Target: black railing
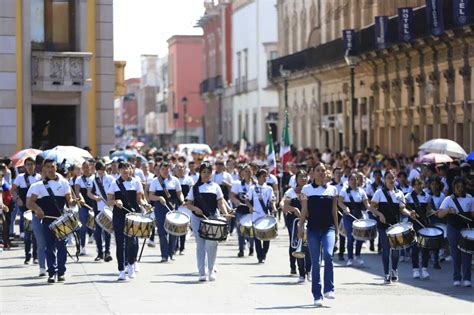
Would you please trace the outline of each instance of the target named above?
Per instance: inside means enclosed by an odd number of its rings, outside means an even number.
[[[200,83],[200,94],[210,93],[215,91],[218,87],[222,88],[222,78],[221,75],[210,78],[208,78],[204,80]]]

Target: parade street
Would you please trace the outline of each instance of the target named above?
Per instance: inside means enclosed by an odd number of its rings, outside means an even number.
[[[281,224],[278,239],[271,242],[268,259],[265,264],[258,264],[255,257],[236,258],[236,235],[219,245],[217,264],[217,281],[200,283],[197,276],[194,239],[189,238],[184,256],[178,256],[173,263],[159,264],[159,248],[145,247],[139,272],[135,279],[117,283],[117,269],[115,260],[109,263],[95,263],[95,245],[88,244],[88,255],[80,257],[80,263],[74,263],[68,258],[66,283],[46,284],[46,278],[37,278],[38,265],[23,265],[23,247],[0,253],[1,278],[0,314],[22,313],[81,313],[85,314],[134,313],[254,313],[272,312],[277,313],[309,313],[314,314],[357,313],[372,314],[389,313],[419,314],[423,313],[438,314],[473,314],[474,288],[452,287],[451,268],[448,262],[442,263],[442,270],[430,270],[431,280],[411,280],[411,263],[400,262],[400,282],[383,286],[381,257],[364,249],[365,268],[359,269],[346,267],[336,262],[335,271],[336,300],[325,300],[323,308],[315,310],[309,283],[297,284],[297,277],[289,274],[287,233]]]

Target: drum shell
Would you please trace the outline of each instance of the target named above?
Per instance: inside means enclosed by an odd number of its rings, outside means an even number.
[[[353,221],[352,226],[352,236],[353,236],[355,240],[361,241],[374,240],[377,236],[377,226],[376,222],[374,220],[374,224],[370,226],[364,227],[354,225],[355,222],[362,221],[367,221],[365,220],[356,220],[358,221]]]
[[[181,214],[186,216],[189,220],[185,223],[180,224],[175,222],[171,222],[173,221],[169,218],[177,212],[178,211],[173,211],[168,213],[167,213],[164,224],[164,229],[165,229],[167,233],[172,234],[170,235],[181,236],[186,235],[190,224],[190,219],[188,218],[190,217],[185,214],[180,212]]]
[[[201,220],[200,223],[198,232],[200,237],[206,240],[215,241],[226,241],[229,231],[229,226],[226,221],[225,224],[216,224],[208,220]],[[218,221],[225,222],[222,220],[216,220]]]
[[[418,231],[417,240],[418,246],[425,249],[433,250],[437,250],[443,247],[445,242],[443,230],[440,228],[431,226],[431,228],[435,228],[439,230],[442,234],[434,236],[429,235],[425,235],[419,232],[423,229]]]
[[[33,212],[30,210],[28,210],[23,213],[24,218],[24,226],[25,232],[31,232],[33,231],[32,226],[32,222]]]
[[[66,239],[68,235],[80,229],[81,225],[77,216],[72,212],[66,212],[61,216],[54,220],[49,226],[49,228],[54,235],[58,240],[62,240]]]
[[[462,230],[461,231],[461,236],[458,242],[458,244],[457,246],[459,250],[465,253],[470,254],[474,254],[474,239],[469,237],[465,235],[463,235],[463,231],[474,231],[474,229],[464,229]]]
[[[88,216],[86,224],[89,229],[94,230],[95,230],[95,218],[94,213],[93,211],[89,211],[88,214]]]
[[[259,221],[266,218],[267,216],[257,220],[254,225],[254,229],[255,237],[259,240],[264,241],[268,241],[276,238],[278,234],[278,228],[276,220],[274,220],[274,224],[270,227],[266,229],[257,228],[257,225]],[[271,218],[275,219],[272,217],[271,217]]]
[[[338,231],[339,229],[339,235],[343,236],[345,238],[347,237],[347,233],[343,222],[343,219],[341,219],[341,222],[340,220]]]
[[[251,214],[246,214],[241,217],[239,221],[239,230],[242,236],[246,238],[253,238],[254,236],[254,231],[252,222],[251,218]]]
[[[397,250],[405,249],[411,247],[416,241],[416,233],[411,224],[409,224],[409,229],[405,230],[400,233],[393,233],[389,234],[388,231],[389,233],[390,228],[386,230],[387,236],[389,243],[390,248]]]
[[[109,209],[112,216],[109,216],[109,213],[104,210],[106,209],[102,209],[98,214],[95,219],[97,225],[98,225],[104,230],[110,234],[114,233],[113,232],[113,211]]]
[[[148,220],[144,221],[138,221],[133,219],[133,215],[138,215],[134,213],[130,213],[125,216],[124,234],[129,237],[150,238],[151,234],[154,227],[154,222],[146,216],[138,214],[139,216]]]

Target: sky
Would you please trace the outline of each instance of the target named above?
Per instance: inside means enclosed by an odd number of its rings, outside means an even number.
[[[203,0],[114,0],[114,60],[124,60],[128,63],[125,68],[125,79],[141,76],[140,56],[143,54],[156,54],[160,57],[166,56],[168,49],[167,40],[174,35],[197,35],[202,34],[202,29],[193,27],[204,12]]]

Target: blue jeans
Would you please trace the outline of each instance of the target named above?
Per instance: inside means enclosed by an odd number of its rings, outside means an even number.
[[[246,214],[236,213],[235,212],[235,217],[237,225],[238,243],[239,252],[243,252],[245,248],[246,242],[247,240],[249,244],[249,248],[252,249],[254,248],[254,238],[247,238],[242,235],[240,229],[238,222],[239,223],[241,217],[245,215]]]
[[[352,217],[348,215],[344,215],[343,219],[343,223],[346,231],[347,239],[348,259],[353,259],[354,253],[354,240],[356,244],[355,254],[356,256],[360,256],[363,241],[355,241],[355,240],[352,234],[353,231],[352,224],[355,219]]]
[[[193,214],[191,217],[191,224],[196,243],[196,254],[198,270],[200,276],[206,276],[206,257],[207,259],[207,268],[209,272],[213,271],[217,253],[218,242],[216,241],[206,240],[200,237],[199,232],[199,228],[201,219]]]
[[[103,247],[103,243],[102,238],[104,235],[105,243],[105,252],[106,254],[110,254],[110,246],[111,236],[109,233],[102,229],[102,227],[98,224],[96,224],[94,232],[94,237],[96,244],[97,251],[99,256],[102,256],[104,252]],[[98,215],[99,211],[95,211],[95,217]]]
[[[173,257],[176,249],[177,237],[173,235],[167,233],[164,227],[166,216],[168,212],[167,208],[160,203],[156,201],[155,210],[155,215],[158,231],[160,246],[161,255],[162,259],[168,259],[169,257]]]
[[[320,273],[320,258],[321,246],[323,250],[324,268],[324,293],[334,291],[334,274],[332,256],[335,244],[335,230],[332,228],[323,231],[321,230],[312,231],[307,229],[308,246],[312,263],[312,293],[315,300],[322,298],[322,289]]]
[[[37,245],[33,231],[24,231],[23,226],[22,219],[23,221],[23,215],[26,210],[26,208],[22,206],[18,206],[20,215],[20,232],[24,232],[25,257],[26,260],[30,260],[33,255],[34,260],[35,259],[37,258]],[[32,250],[33,248],[33,252],[31,252]]]
[[[88,229],[87,224],[89,209],[88,209],[84,207],[80,207],[79,210],[79,220],[82,226],[81,227],[79,231],[80,246],[85,248],[86,244],[86,236]]]
[[[460,231],[448,224],[447,227],[447,237],[452,258],[453,266],[453,281],[457,281],[466,280],[471,281],[471,273],[472,255],[466,253],[461,251],[457,247],[458,243],[461,236]]]
[[[33,231],[36,241],[37,251],[38,263],[40,268],[45,269],[46,267],[46,243],[45,239],[42,225],[41,220],[36,217],[36,215],[33,215],[32,223],[32,227]]]
[[[113,218],[113,227],[115,236],[116,244],[116,255],[118,266],[118,271],[123,271],[125,268],[125,258],[127,263],[131,265],[135,263],[137,257],[138,249],[138,241],[137,237],[129,237],[124,234],[125,219],[125,215],[122,213],[117,213],[117,211],[114,211]]]
[[[385,275],[389,274],[389,263],[390,257],[391,255],[392,269],[393,270],[397,270],[398,266],[399,258],[399,250],[391,249],[389,243],[388,238],[386,232],[387,228],[378,228],[379,241],[382,247],[382,260],[383,264],[384,272]]]
[[[42,222],[43,233],[46,244],[46,259],[48,268],[47,270],[50,277],[55,275],[56,273],[60,276],[65,274],[66,270],[67,252],[66,244],[67,240],[57,240],[52,232],[49,228],[49,225],[54,221],[50,219],[47,219]]]

